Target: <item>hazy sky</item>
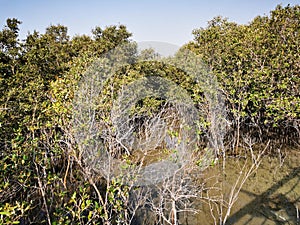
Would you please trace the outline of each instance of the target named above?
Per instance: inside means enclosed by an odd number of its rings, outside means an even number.
[[[20,34],[23,39],[28,32],[38,31],[44,33],[46,27],[50,25],[55,25],[59,23],[68,27],[69,31],[69,35],[80,34],[90,34],[92,29],[96,26],[104,27],[109,25],[122,24],[126,25],[129,31],[133,33],[133,39],[137,41],[160,41],[180,45],[192,40],[191,31],[196,28],[205,27],[208,21],[218,15],[227,17],[232,21],[242,24],[246,24],[258,15],[267,15],[279,4],[285,6],[288,4],[295,5],[300,3],[300,0],[236,0],[207,0],[203,1],[189,0],[139,0],[109,0],[105,1],[101,0],[80,0],[27,0],[0,0],[0,12],[1,30],[7,18],[16,18],[22,21]]]

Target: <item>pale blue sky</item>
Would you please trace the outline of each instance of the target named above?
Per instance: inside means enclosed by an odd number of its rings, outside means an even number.
[[[300,3],[300,0],[250,0],[246,1],[238,0],[208,0],[203,1],[191,0],[139,0],[109,0],[105,1],[101,0],[80,0],[27,0],[0,0],[0,12],[1,30],[7,18],[15,17],[23,22],[21,26],[21,38],[25,37],[28,31],[32,32],[36,30],[44,33],[46,27],[52,24],[55,25],[59,23],[68,27],[69,31],[69,35],[80,34],[90,34],[92,29],[96,26],[104,27],[109,25],[122,24],[126,25],[129,31],[133,33],[132,39],[139,41],[158,41],[181,45],[193,39],[191,33],[193,29],[206,26],[207,22],[217,15],[227,17],[232,21],[242,24],[246,24],[258,15],[267,15],[279,4],[285,6],[288,4],[295,5]]]

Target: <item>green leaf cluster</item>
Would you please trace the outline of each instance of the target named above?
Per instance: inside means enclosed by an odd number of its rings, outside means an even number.
[[[235,130],[240,128],[245,130],[254,129],[261,134],[259,138],[266,139],[270,138],[275,139],[281,138],[290,139],[289,142],[298,141],[299,137],[300,102],[300,58],[299,54],[300,38],[300,5],[283,7],[279,5],[271,12],[269,16],[259,16],[246,25],[239,25],[221,17],[216,17],[208,23],[206,28],[195,29],[193,32],[194,40],[183,47],[189,49],[202,57],[217,77],[223,92],[226,97],[232,123]]]

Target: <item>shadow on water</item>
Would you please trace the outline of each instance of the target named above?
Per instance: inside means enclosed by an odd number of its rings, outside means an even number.
[[[296,196],[292,201],[286,197],[293,192],[300,186],[300,167],[295,167],[290,173],[276,183],[261,194],[258,195],[248,191],[243,190],[241,191],[249,196],[255,197],[254,199],[229,217],[226,224],[230,225],[237,224],[243,225],[250,224],[255,224],[268,225],[271,220],[276,225],[291,224],[295,224],[300,225],[299,211],[300,205],[300,195]],[[289,189],[285,194],[275,193],[286,184],[293,179],[296,179],[296,181]],[[259,223],[253,221],[258,218],[262,218]],[[246,216],[251,216],[245,220],[241,220]]]
[[[269,159],[265,158],[256,173],[249,178],[241,190],[238,198],[231,211],[231,216],[226,220],[226,225],[300,225],[300,178],[299,153],[291,155],[284,166],[278,166],[277,160],[273,158]],[[244,161],[228,160],[226,176],[218,176],[221,168],[213,167],[203,176],[213,183],[220,182],[224,187],[223,192],[225,199],[233,184],[236,182],[237,174],[240,170],[238,163],[244,164]],[[198,214],[188,213],[179,213],[179,225],[205,225],[216,224],[212,221],[211,212],[205,202],[196,200],[193,205],[195,209],[199,210]],[[155,213],[151,212],[150,208],[145,207],[140,210],[132,224],[137,225],[162,225],[162,223],[158,222]],[[207,185],[211,185],[209,182]]]

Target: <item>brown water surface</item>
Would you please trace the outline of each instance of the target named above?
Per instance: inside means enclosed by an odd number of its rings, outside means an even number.
[[[226,224],[249,225],[278,225],[293,224],[300,225],[300,157],[300,151],[289,149],[274,157],[264,156],[262,162],[258,168],[245,182],[240,191],[236,201],[232,208]],[[219,218],[221,208],[223,211],[223,218],[227,211],[231,192],[239,177],[239,181],[233,193],[236,194],[246,171],[251,165],[251,159],[233,158],[226,159],[225,173],[222,167],[221,163],[211,167],[204,174],[201,182],[206,182],[207,191],[203,192],[203,200],[195,202],[195,206],[200,210],[196,215],[184,214],[180,215],[180,224],[193,224],[198,225],[221,224]],[[208,201],[204,199],[208,197],[216,201]],[[223,207],[220,206],[220,202],[223,202]]]

